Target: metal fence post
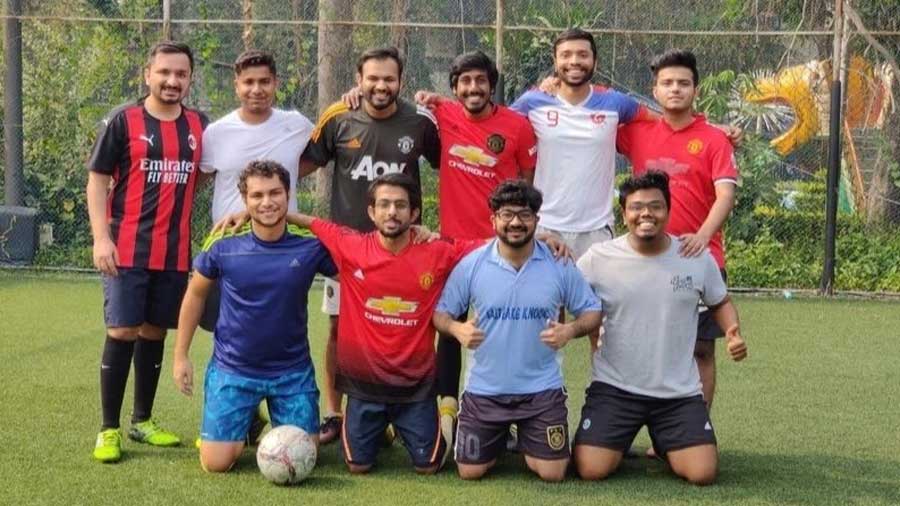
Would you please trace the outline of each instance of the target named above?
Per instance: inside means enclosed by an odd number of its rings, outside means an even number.
[[[495,104],[505,104],[504,83],[503,54],[503,39],[504,17],[504,9],[503,0],[496,0],[495,47],[495,62],[499,73],[498,80],[495,90],[493,100]]]
[[[841,129],[842,91],[841,74],[843,21],[843,0],[836,0],[834,15],[834,42],[832,60],[831,104],[829,114],[829,136],[828,167],[826,185],[826,219],[825,248],[823,270],[820,285],[820,292],[825,295],[832,296],[834,288],[837,211],[841,157]]]
[[[5,153],[5,204],[9,206],[24,206],[23,147],[22,61],[21,21],[16,16],[22,16],[22,0],[7,0],[7,11],[8,16],[5,25],[5,51],[6,73],[4,80],[4,131]]]

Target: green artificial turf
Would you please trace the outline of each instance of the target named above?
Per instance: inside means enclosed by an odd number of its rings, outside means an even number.
[[[380,454],[377,469],[366,477],[349,476],[334,445],[323,448],[312,477],[298,487],[284,488],[268,484],[257,471],[253,451],[247,450],[232,473],[212,477],[201,470],[192,443],[198,432],[202,392],[189,399],[177,393],[171,378],[171,346],[167,350],[154,416],[164,425],[182,435],[187,444],[177,449],[157,449],[125,441],[123,462],[109,466],[93,462],[90,455],[99,423],[98,364],[104,336],[100,282],[96,277],[33,274],[21,271],[0,271],[0,407],[0,504],[254,504],[366,504],[457,504],[724,505],[898,505],[900,496],[900,303],[806,299],[736,298],[751,356],[743,364],[730,363],[719,348],[719,387],[713,413],[721,454],[719,483],[707,488],[692,487],[671,476],[662,463],[639,459],[628,460],[619,472],[604,482],[586,483],[572,477],[560,485],[544,484],[525,470],[520,456],[506,456],[488,478],[477,482],[461,482],[452,466],[435,477],[418,477],[410,468],[404,449],[398,444]],[[570,394],[570,425],[577,423],[589,374],[588,343],[581,339],[566,347],[565,371]],[[327,322],[318,310],[322,289],[317,285],[311,294],[310,307],[312,352],[317,365],[322,361]],[[198,334],[192,353],[199,385],[210,350],[209,334]],[[123,410],[123,428],[127,428],[131,399],[130,386]],[[649,438],[642,432],[635,445],[645,449]]]

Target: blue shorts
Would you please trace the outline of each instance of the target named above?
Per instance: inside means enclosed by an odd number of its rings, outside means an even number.
[[[175,271],[158,271],[139,268],[119,268],[117,276],[103,275],[104,307],[104,317],[107,328],[126,327],[135,327],[147,323],[161,328],[172,329],[177,328],[179,311],[188,281],[188,273]]]
[[[436,399],[405,403],[380,403],[361,400],[348,395],[342,432],[342,442],[345,461],[356,465],[365,466],[374,464],[387,424],[393,424],[410,456],[414,466],[418,468],[428,468],[440,463],[447,449],[446,444],[441,436],[439,418]]]
[[[295,425],[312,435],[319,433],[318,391],[315,387],[314,370],[310,367],[308,371],[292,373],[273,378],[253,378],[223,371],[212,359],[207,368],[205,381],[204,404],[200,439],[207,441],[243,441],[247,435],[254,412],[261,401],[266,399],[272,426]]]

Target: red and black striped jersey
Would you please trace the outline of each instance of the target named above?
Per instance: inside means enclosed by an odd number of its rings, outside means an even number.
[[[111,236],[117,247],[120,267],[138,267],[153,270],[172,270],[185,272],[190,269],[190,228],[192,208],[201,154],[202,133],[209,121],[202,112],[185,107],[175,121],[162,121],[149,114],[141,100],[115,109],[104,119],[87,165],[90,171],[112,176],[113,187],[108,199],[107,216]]]

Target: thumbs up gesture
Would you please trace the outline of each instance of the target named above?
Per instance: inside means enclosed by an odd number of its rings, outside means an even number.
[[[738,324],[734,324],[726,330],[726,335],[725,337],[727,350],[732,359],[737,362],[746,358],[748,354],[748,351],[746,343],[740,335]]]
[[[473,316],[465,322],[457,322],[454,328],[453,334],[461,344],[465,348],[473,350],[479,347],[485,338],[485,333],[477,325],[477,312],[473,312]]]
[[[562,324],[555,320],[547,319],[547,326],[540,334],[541,341],[546,345],[555,350],[559,350],[569,342],[575,336],[571,325],[566,324]]]

